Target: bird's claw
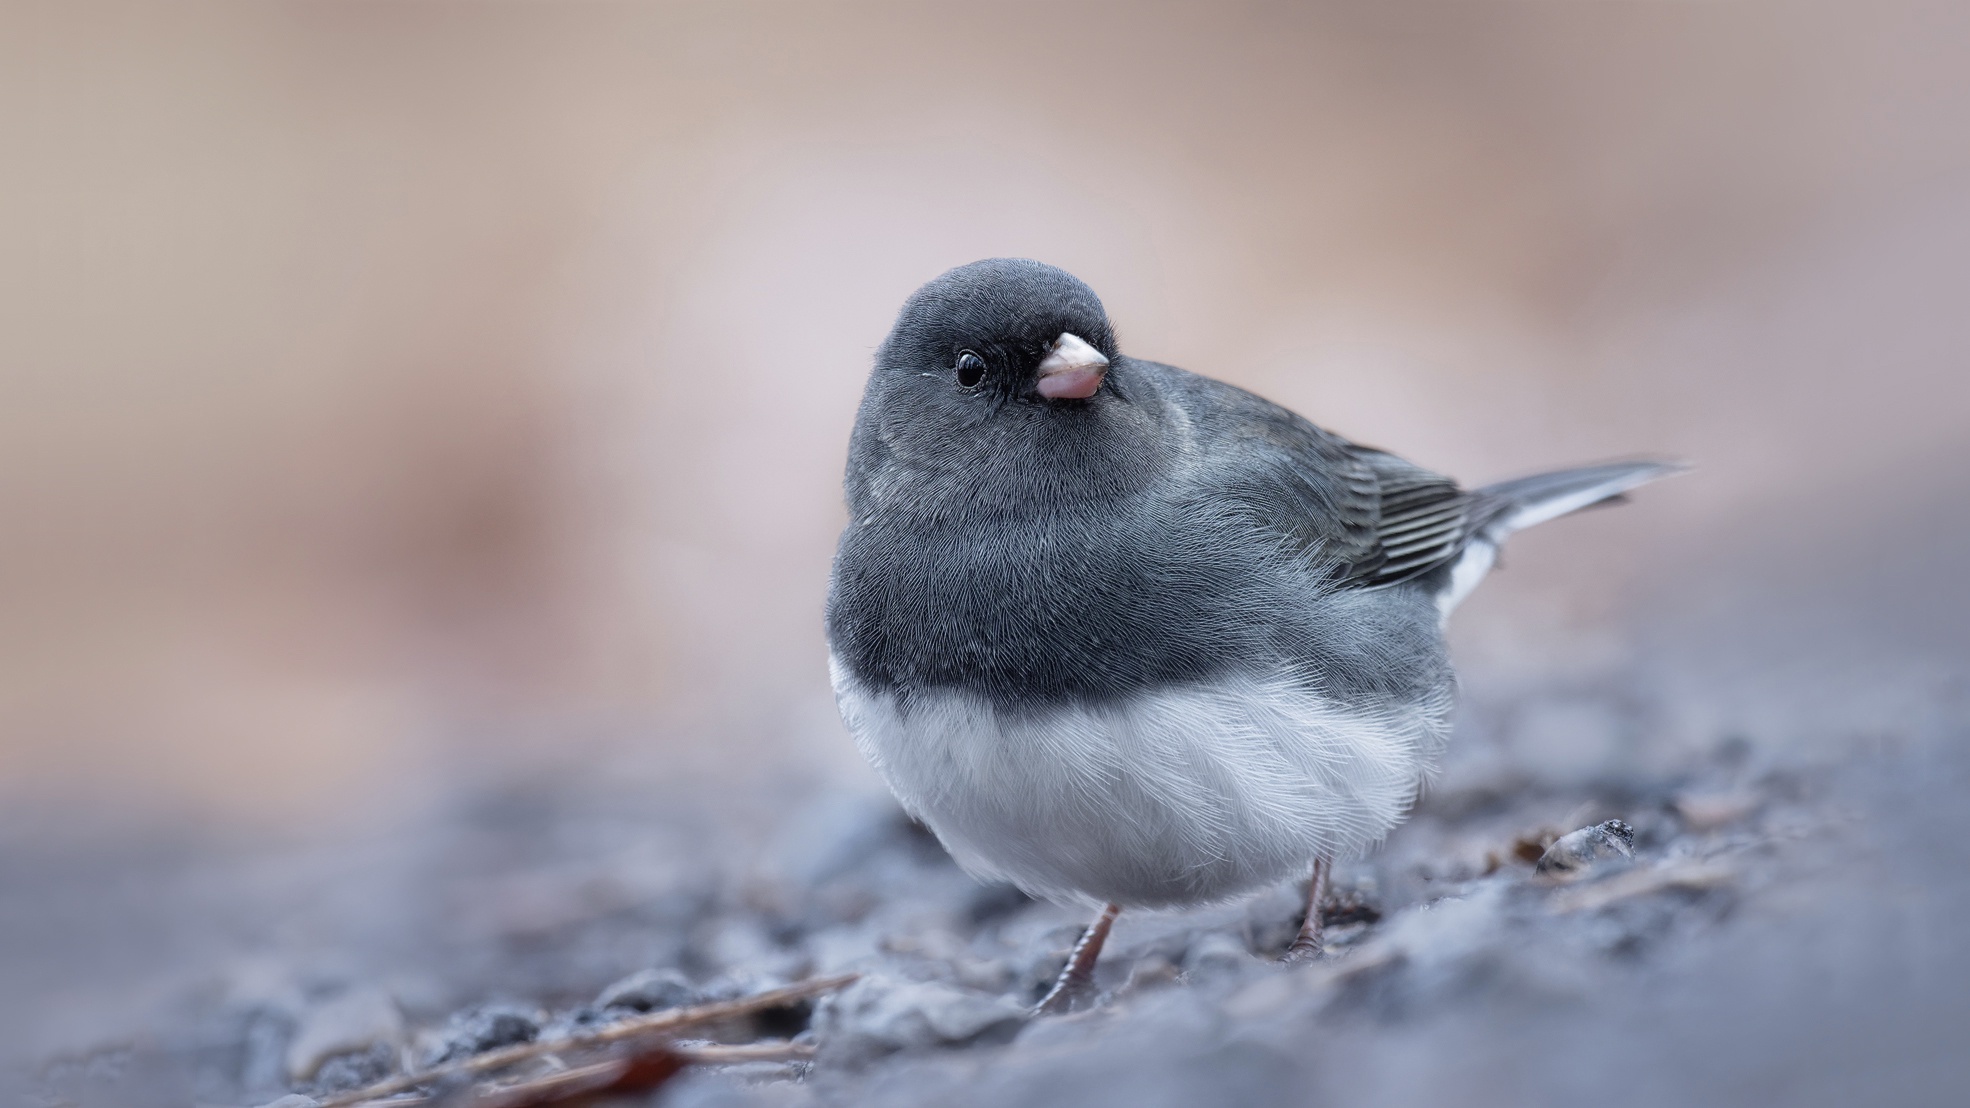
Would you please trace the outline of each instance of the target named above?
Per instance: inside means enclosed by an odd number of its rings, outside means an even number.
[[[1062,977],[1032,1009],[1031,1017],[1066,1015],[1092,1006],[1096,992],[1092,980],[1073,977]]]

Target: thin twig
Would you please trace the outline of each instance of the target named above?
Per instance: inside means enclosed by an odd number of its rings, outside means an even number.
[[[645,1092],[658,1088],[686,1066],[685,1059],[666,1046],[659,1045],[642,1052],[508,1086],[484,1089],[463,1103],[470,1108],[549,1108],[589,1103],[606,1094],[628,1094]]]
[[[674,1009],[618,1022],[597,1029],[557,1039],[518,1044],[480,1054],[415,1073],[402,1074],[322,1101],[320,1108],[342,1108],[382,1099],[421,1085],[461,1075],[485,1073],[543,1055],[658,1034],[777,1007],[839,989],[857,980],[857,973],[817,978],[743,998]]]
[[[576,1098],[616,1089],[632,1065],[631,1060],[619,1058],[567,1070],[511,1085],[483,1090],[460,1103],[471,1108],[522,1108],[560,1103]],[[675,1059],[667,1057],[668,1064],[659,1071],[666,1077],[683,1065]]]

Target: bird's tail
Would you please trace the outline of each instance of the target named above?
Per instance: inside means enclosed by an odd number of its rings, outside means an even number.
[[[1472,533],[1495,544],[1514,532],[1588,507],[1622,502],[1625,492],[1660,478],[1683,472],[1687,466],[1662,461],[1631,461],[1598,465],[1540,474],[1486,486],[1471,492]]]
[[[1445,618],[1492,568],[1502,541],[1513,532],[1589,507],[1622,502],[1627,491],[1660,478],[1683,472],[1687,466],[1661,461],[1629,461],[1604,464],[1535,475],[1486,486],[1470,492],[1469,537],[1436,601]]]

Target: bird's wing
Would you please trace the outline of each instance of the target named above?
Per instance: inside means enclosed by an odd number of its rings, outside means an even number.
[[[1345,580],[1364,587],[1380,587],[1417,577],[1456,559],[1470,534],[1470,496],[1450,479],[1381,451],[1347,444],[1354,465],[1349,487],[1374,487],[1373,524],[1363,530],[1364,540]]]
[[[1410,580],[1456,559],[1474,529],[1472,496],[1453,481],[1388,453],[1359,445],[1317,427],[1292,412],[1232,386],[1210,381],[1204,388],[1216,393],[1207,404],[1186,405],[1194,415],[1206,411],[1207,434],[1223,449],[1217,474],[1221,492],[1246,513],[1333,566],[1338,580],[1352,587],[1375,588]]]

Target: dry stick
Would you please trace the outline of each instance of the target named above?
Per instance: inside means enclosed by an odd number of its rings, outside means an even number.
[[[465,1104],[467,1108],[543,1108],[589,1102],[598,1096],[632,1094],[657,1088],[688,1065],[745,1062],[785,1062],[811,1059],[815,1049],[809,1044],[775,1042],[743,1045],[709,1045],[692,1048],[661,1045],[639,1054],[610,1060],[511,1085],[484,1089]],[[386,1104],[377,1108],[395,1108]]]
[[[612,1091],[631,1067],[632,1058],[616,1058],[549,1074],[509,1085],[485,1089],[466,1103],[473,1108],[524,1108],[529,1105],[554,1104],[588,1094]],[[749,1062],[797,1062],[811,1059],[816,1051],[812,1044],[779,1041],[739,1045],[703,1044],[692,1046],[664,1046],[660,1051],[682,1066],[731,1064]],[[430,1102],[426,1096],[411,1096],[363,1102],[354,1108],[417,1108]]]
[[[858,973],[812,979],[748,997],[671,1010],[617,1023],[591,1031],[553,1040],[531,1042],[494,1050],[416,1073],[404,1074],[323,1101],[318,1108],[342,1108],[385,1097],[420,1085],[458,1075],[488,1072],[542,1055],[665,1032],[776,1007],[842,988],[858,979]]]
[[[463,1102],[473,1108],[524,1108],[535,1105],[554,1105],[610,1091],[631,1091],[623,1088],[624,1078],[629,1075],[634,1065],[632,1059],[613,1059],[608,1061],[568,1070],[531,1081],[485,1091]],[[661,1058],[644,1058],[645,1063],[655,1063],[652,1082],[638,1082],[647,1087],[659,1085],[683,1066],[683,1062],[667,1052],[659,1052]]]

